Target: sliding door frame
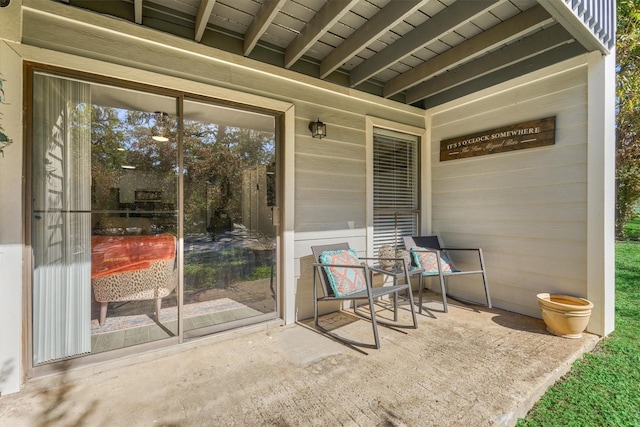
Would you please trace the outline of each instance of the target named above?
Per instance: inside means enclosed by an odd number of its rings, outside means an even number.
[[[198,331],[203,333],[185,335],[183,328],[183,298],[184,284],[183,271],[184,185],[182,173],[178,174],[178,228],[177,232],[179,281],[177,286],[178,322],[178,332],[177,336],[111,351],[72,358],[37,366],[33,365],[33,287],[32,207],[32,193],[33,139],[33,76],[36,71],[61,77],[145,92],[175,98],[177,102],[179,120],[178,153],[178,166],[182,172],[184,165],[183,142],[183,108],[185,98],[203,100],[214,104],[247,111],[254,111],[273,115],[275,119],[275,132],[277,175],[276,200],[278,228],[276,234],[277,243],[276,264],[276,318],[286,319],[285,299],[290,291],[286,291],[283,265],[285,249],[283,245],[286,240],[283,234],[288,231],[283,227],[285,218],[285,174],[292,166],[285,166],[285,130],[289,137],[294,123],[285,123],[285,118],[293,120],[291,104],[254,95],[244,94],[243,99],[254,99],[258,103],[263,100],[277,108],[262,108],[257,106],[235,102],[212,95],[205,95],[106,76],[86,71],[80,71],[65,68],[61,65],[51,65],[25,60],[23,64],[23,108],[25,112],[24,127],[24,189],[23,223],[24,247],[23,299],[24,348],[23,356],[23,379],[57,373],[106,361],[124,358],[153,350],[175,346],[192,337],[217,332],[215,329]],[[271,320],[274,316],[266,315],[264,319],[260,315],[258,321]],[[236,326],[246,326],[246,323],[240,322]],[[228,89],[220,89],[227,95]],[[294,206],[288,206],[287,211],[292,210]],[[286,159],[290,164],[293,159]],[[178,80],[189,83],[183,79]]]

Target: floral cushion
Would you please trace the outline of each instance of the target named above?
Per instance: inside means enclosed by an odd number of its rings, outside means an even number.
[[[335,295],[339,297],[347,296],[356,292],[366,289],[366,280],[364,274],[364,270],[359,268],[337,267],[324,267],[329,283]],[[352,248],[347,250],[325,251],[320,255],[319,260],[322,264],[360,265],[360,261],[356,253]]]
[[[428,248],[418,247],[414,247],[410,250],[413,256],[414,262],[424,270],[423,275],[429,275],[438,274],[437,254],[433,252],[421,252],[428,250]],[[443,273],[460,271],[454,268],[452,263],[444,253],[441,252],[440,262]]]

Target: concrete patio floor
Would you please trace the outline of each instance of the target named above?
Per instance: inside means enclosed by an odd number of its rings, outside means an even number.
[[[451,301],[449,313],[442,313],[441,304],[429,303],[432,310],[419,315],[419,328],[398,330],[380,327],[381,350],[366,349],[364,354],[332,340],[312,329],[309,322],[286,326],[273,322],[229,333],[190,341],[182,345],[29,381],[20,393],[0,397],[0,426],[383,426],[511,426],[527,412],[548,386],[568,371],[572,362],[594,347],[599,337],[585,333],[581,339],[565,339],[548,334],[541,320],[494,309],[466,305]],[[343,312],[324,316],[322,321],[342,334],[372,342],[371,324]],[[404,309],[400,320],[409,320],[409,311]]]

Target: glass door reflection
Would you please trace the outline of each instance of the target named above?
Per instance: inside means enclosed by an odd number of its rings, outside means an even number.
[[[276,163],[275,118],[270,115],[260,114],[194,101],[184,101],[184,176],[184,295],[184,330],[209,329],[224,329],[276,315],[276,231],[272,219],[276,196]]]
[[[91,278],[93,294],[92,327],[92,353],[107,351],[178,336],[178,225],[178,165],[177,161],[178,131],[177,99],[121,89],[101,87],[96,85],[92,117],[91,203],[92,207],[92,269]],[[149,111],[148,105],[164,111]],[[109,99],[107,103],[100,103],[101,99]]]

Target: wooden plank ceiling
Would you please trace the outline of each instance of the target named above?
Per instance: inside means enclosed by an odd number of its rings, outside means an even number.
[[[428,108],[583,53],[587,50],[535,0],[109,0],[60,0],[69,5],[128,20],[136,24],[188,38],[203,44],[343,85],[423,108]]]

